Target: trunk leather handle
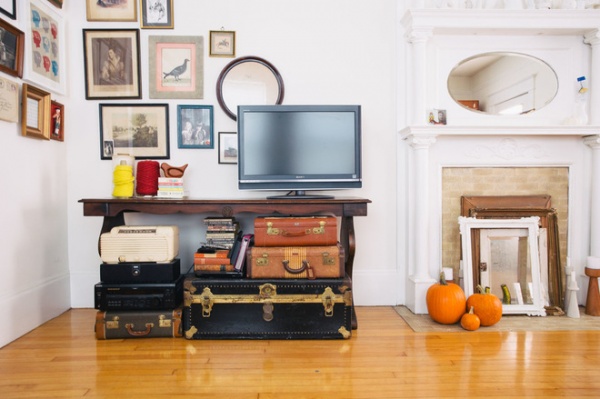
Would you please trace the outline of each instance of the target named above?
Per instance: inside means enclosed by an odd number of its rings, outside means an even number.
[[[307,260],[302,260],[302,267],[298,269],[293,269],[289,267],[289,260],[283,260],[282,262],[284,269],[288,272],[292,274],[299,274],[305,271],[306,270],[308,270],[307,275],[308,273],[308,279],[315,279],[314,272],[310,264]]]

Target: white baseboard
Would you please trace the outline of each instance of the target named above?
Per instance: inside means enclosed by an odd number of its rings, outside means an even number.
[[[0,309],[3,309],[3,321],[0,325],[0,348],[32,330],[51,319],[70,309],[71,305],[70,290],[70,278],[68,273],[40,283],[26,290],[13,294],[0,297]]]

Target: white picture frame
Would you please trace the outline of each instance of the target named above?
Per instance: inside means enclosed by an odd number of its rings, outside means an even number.
[[[65,25],[62,15],[47,2],[42,2],[38,0],[29,0],[26,6],[26,14],[22,17],[25,21],[25,32],[26,36],[25,47],[25,56],[23,80],[34,84],[54,93],[65,95],[67,90],[66,80],[67,72],[66,68]]]
[[[463,262],[463,273],[464,291],[467,298],[474,293],[473,280],[472,231],[475,229],[514,229],[517,235],[519,229],[526,229],[528,240],[527,242],[532,282],[532,304],[503,304],[503,314],[526,314],[532,316],[546,316],[541,289],[541,283],[538,240],[539,232],[539,217],[535,216],[516,219],[482,219],[460,216],[458,220],[460,228]]]

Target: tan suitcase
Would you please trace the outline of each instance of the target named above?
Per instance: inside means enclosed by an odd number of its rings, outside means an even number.
[[[273,246],[323,246],[334,245],[338,242],[337,233],[337,218],[333,216],[306,216],[302,217],[257,217],[254,221],[254,245],[258,247]]]
[[[261,247],[255,246],[250,248],[247,253],[247,277],[253,279],[271,278],[280,279],[308,279],[341,278],[345,275],[344,250],[340,244],[329,246],[280,247]]]

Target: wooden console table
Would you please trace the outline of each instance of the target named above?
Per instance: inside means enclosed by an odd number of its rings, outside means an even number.
[[[356,248],[353,216],[367,216],[367,205],[371,200],[359,198],[339,198],[332,199],[157,199],[135,198],[119,199],[115,198],[101,199],[82,199],[84,216],[100,216],[104,217],[101,233],[108,232],[115,226],[125,225],[125,213],[133,212],[162,215],[179,214],[215,214],[225,216],[233,216],[238,214],[247,213],[262,215],[304,215],[331,214],[341,218],[340,241],[345,251],[345,267],[347,275],[352,276],[353,261]]]

